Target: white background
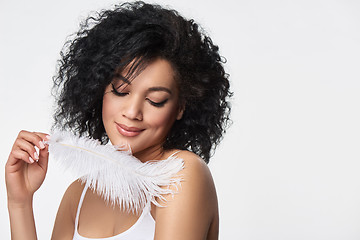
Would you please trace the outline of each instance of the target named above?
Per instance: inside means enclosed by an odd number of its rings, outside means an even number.
[[[235,94],[233,100],[233,123],[210,165],[217,188],[220,207],[220,239],[242,239],[246,240],[269,239],[327,239],[360,239],[360,66],[360,1],[307,0],[301,1],[230,0],[216,1],[197,0],[167,1],[163,0],[157,2],[169,5],[187,17],[196,19],[212,37],[228,61],[226,68],[231,76],[232,89]],[[68,0],[56,1],[34,0],[0,1],[0,124],[1,128],[0,151],[1,170],[0,175],[0,239],[10,239],[4,176],[4,166],[16,135],[21,129],[48,132],[51,124],[52,102],[50,90],[59,52],[67,36],[77,30],[79,22],[91,11],[111,6],[115,1],[84,0],[78,1]],[[60,170],[50,161],[48,175],[43,185],[35,195],[34,204],[36,222],[39,239],[49,239],[58,205],[67,186],[73,179]]]

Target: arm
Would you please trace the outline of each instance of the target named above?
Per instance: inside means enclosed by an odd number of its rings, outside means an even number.
[[[160,203],[166,207],[156,207],[156,215],[155,240],[163,240],[167,239],[182,240],[217,239],[218,227],[218,213],[217,200],[215,188],[210,172],[206,164],[195,155],[189,152],[183,152],[177,156],[184,159],[185,167],[179,174],[185,179],[181,182],[181,186],[178,191],[174,196],[168,195],[165,203]],[[171,188],[176,189],[176,187]]]
[[[35,224],[34,220],[32,204],[32,199],[28,202],[23,204],[24,205],[19,205],[8,203],[8,207],[10,223],[11,231],[11,236],[12,240],[19,239],[37,239],[36,232]]]
[[[46,134],[42,133],[33,133],[25,131],[21,131],[18,136],[14,144],[5,167],[5,176],[7,192],[8,206],[12,240],[21,239],[37,239],[32,204],[33,194],[41,185],[44,180],[47,171],[48,157],[48,148],[41,142],[46,138]],[[40,149],[39,154],[36,154],[35,145]]]

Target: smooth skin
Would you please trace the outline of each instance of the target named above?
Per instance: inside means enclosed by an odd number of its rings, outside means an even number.
[[[131,147],[135,156],[142,162],[165,159],[178,150],[164,150],[162,146],[168,132],[174,122],[182,117],[184,109],[179,105],[177,87],[171,66],[166,60],[158,59],[151,64],[125,88],[119,81],[114,81],[113,85],[121,94],[115,93],[112,85],[108,86],[105,91],[103,101],[103,120],[106,131],[112,143],[117,145],[128,143]],[[151,206],[151,214],[155,220],[155,240],[208,240],[218,239],[219,218],[217,198],[212,176],[206,163],[196,155],[188,151],[180,151],[175,155],[184,160],[184,169],[178,173],[183,179],[175,195],[164,196],[167,201],[163,202],[157,200],[165,207]],[[46,139],[46,135],[41,133],[31,133],[22,131],[15,142],[6,167],[6,179],[8,191],[8,200],[12,239],[36,239],[36,233],[32,209],[32,195],[40,186],[45,177],[48,157],[46,145],[43,149],[39,142]],[[102,198],[92,191],[87,191],[80,213],[78,231],[81,236],[92,238],[101,238],[114,236],[129,229],[139,218],[140,214],[133,214],[107,205]],[[51,239],[72,239],[74,233],[75,217],[79,201],[84,185],[75,180],[67,189],[59,207]],[[31,163],[29,156],[36,158],[34,146],[41,148],[38,162]],[[176,192],[176,185],[172,187]]]
[[[47,139],[47,135],[43,133],[33,133],[25,131],[21,131],[16,139],[5,167],[5,174],[8,202],[8,207],[10,222],[12,239],[36,239],[36,232],[33,214],[32,203],[34,193],[41,185],[45,178],[48,164],[48,147],[42,142]],[[38,155],[34,146],[39,147],[39,153]]]

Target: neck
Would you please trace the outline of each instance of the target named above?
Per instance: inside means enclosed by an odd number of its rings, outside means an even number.
[[[152,146],[151,148],[145,149],[139,152],[132,154],[142,162],[146,162],[150,160],[158,160],[163,159],[164,154],[165,152],[161,144],[160,145]]]

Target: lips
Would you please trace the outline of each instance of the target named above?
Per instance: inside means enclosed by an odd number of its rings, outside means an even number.
[[[142,129],[134,127],[129,127],[125,125],[116,123],[117,130],[118,130],[121,135],[128,137],[134,137],[138,135],[143,131],[146,129]]]

